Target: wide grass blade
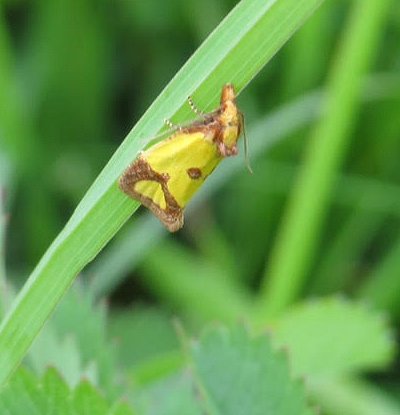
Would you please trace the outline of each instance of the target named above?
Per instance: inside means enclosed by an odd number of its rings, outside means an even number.
[[[188,61],[150,107],[111,159],[80,203],[69,221],[45,254],[35,269],[0,327],[0,385],[4,382],[23,357],[31,343],[62,296],[85,265],[90,262],[119,229],[137,207],[138,203],[129,200],[116,187],[117,178],[138,153],[162,127],[164,118],[172,118],[175,122],[185,120],[190,110],[184,105],[187,96],[192,95],[200,107],[206,110],[215,107],[221,86],[227,82],[233,82],[239,92],[255,76],[323,0],[242,0]]]

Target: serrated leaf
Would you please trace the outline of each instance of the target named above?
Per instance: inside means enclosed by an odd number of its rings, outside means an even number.
[[[42,378],[38,378],[24,368],[20,368],[11,379],[9,383],[0,391],[0,413],[6,415],[111,415],[133,415],[133,412],[127,403],[110,405],[94,386],[87,381],[83,381],[74,389],[70,389],[61,377],[57,371],[53,368],[48,369]]]
[[[274,329],[278,345],[288,349],[295,374],[326,375],[337,375],[357,371],[384,367],[390,361],[394,351],[394,343],[391,337],[388,326],[381,313],[369,309],[363,304],[337,299],[328,299],[301,304],[285,314],[278,321]]]
[[[43,377],[42,383],[43,391],[47,399],[47,409],[49,414],[60,415],[68,415],[72,414],[72,408],[68,405],[60,405],[60,402],[67,402],[70,397],[70,391],[67,385],[60,376],[56,369],[51,368],[46,371]]]
[[[100,360],[100,357],[108,356],[111,360],[113,354],[107,342],[107,311],[103,304],[94,304],[92,297],[79,284],[74,286],[60,304],[53,316],[51,322],[57,332],[63,337],[72,333],[75,335],[81,351],[83,361],[87,363],[94,359]],[[113,363],[111,362],[104,362],[105,367]]]
[[[206,333],[193,348],[192,352],[193,366],[200,384],[200,388],[209,404],[211,413],[225,415],[288,415],[311,414],[307,407],[305,394],[303,386],[300,381],[293,381],[290,376],[288,364],[284,355],[273,350],[271,343],[267,336],[251,338],[244,329],[239,327],[231,330],[225,329],[214,329]]]
[[[78,386],[74,392],[73,403],[75,408],[78,413],[86,414],[107,415],[107,404],[103,396],[87,381],[82,381]]]
[[[90,296],[78,287],[71,290],[61,303],[52,318],[35,341],[28,355],[29,362],[38,374],[42,374],[49,365],[56,367],[70,386],[75,386],[83,376],[92,382],[115,397],[117,392],[115,379],[118,374],[114,346],[107,337],[106,328],[106,307],[95,306]]]
[[[29,372],[23,369],[20,369],[7,386],[1,391],[0,398],[0,405],[1,413],[17,415],[24,414],[41,415],[40,409],[45,406],[45,399],[37,393],[38,387],[35,377]]]
[[[110,411],[108,415],[134,415],[137,413],[132,410],[127,402],[118,402]]]
[[[86,377],[96,384],[98,384],[97,369],[91,365],[84,366],[82,360],[80,351],[75,336],[71,335],[64,338],[59,338],[51,326],[48,326],[36,340],[29,351],[28,357],[28,361],[37,374],[43,374],[49,366],[55,367],[62,375],[70,387],[76,386],[79,382],[82,376]]]

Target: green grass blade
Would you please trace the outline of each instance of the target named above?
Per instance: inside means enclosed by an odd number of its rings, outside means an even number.
[[[0,327],[0,385],[8,378],[25,354],[29,346],[62,296],[85,265],[90,262],[136,209],[139,204],[127,199],[117,188],[116,181],[124,169],[162,126],[164,118],[171,118],[175,121],[184,120],[189,111],[184,104],[187,96],[192,94],[200,107],[207,110],[215,106],[222,84],[233,81],[239,91],[251,80],[323,0],[242,0],[184,66],[150,107],[111,159],[80,203],[70,220],[45,254],[35,269]]]
[[[368,278],[360,288],[358,294],[361,298],[366,299],[369,303],[378,308],[388,310],[397,318],[400,314],[400,302],[398,294],[400,289],[399,269],[400,265],[400,239],[397,239],[387,254],[370,274]]]
[[[7,155],[17,168],[24,174],[31,170],[31,166],[36,160],[36,156],[37,148],[35,148],[31,121],[27,115],[23,100],[23,95],[17,80],[16,72],[16,64],[11,46],[11,42],[8,34],[2,9],[0,7],[0,122],[1,128],[0,147]]]
[[[354,281],[354,267],[349,264],[356,264],[375,234],[384,222],[385,218],[380,212],[363,211],[359,201],[354,200],[354,205],[355,209],[344,222],[336,234],[333,235],[319,266],[317,267],[310,291],[312,295],[316,295],[320,296],[340,291],[345,287],[349,287]],[[369,193],[358,193],[361,197],[365,197]]]
[[[318,238],[324,219],[337,172],[348,148],[347,142],[352,125],[358,110],[361,87],[361,77],[367,72],[378,45],[390,0],[357,0],[354,5],[348,27],[331,77],[324,117],[314,132],[304,164],[304,168],[297,182],[283,222],[281,230],[264,276],[260,297],[260,316],[262,320],[281,311],[296,298],[303,287],[306,276],[318,243]]]
[[[6,221],[6,217],[4,213],[4,190],[0,179],[0,318],[4,315],[6,307],[6,302],[7,298],[6,294],[7,290],[6,281],[5,258],[5,235]]]

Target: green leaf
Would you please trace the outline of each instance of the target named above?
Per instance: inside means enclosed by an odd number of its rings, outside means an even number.
[[[132,410],[127,402],[117,402],[110,410],[108,413],[108,415],[134,415],[138,413],[139,412],[135,412]]]
[[[27,360],[36,373],[41,374],[45,372],[50,365],[58,370],[70,387],[76,386],[79,382],[82,376],[84,376],[96,384],[98,384],[98,374],[95,365],[83,364],[82,357],[76,339],[72,334],[62,338],[58,337],[51,326],[45,328],[35,341],[32,346],[27,356]]]
[[[139,402],[145,414],[158,415],[192,414],[229,415],[243,414],[250,415],[270,415],[311,414],[307,406],[303,384],[299,381],[292,381],[290,374],[286,356],[273,350],[271,343],[265,335],[254,339],[241,327],[209,329],[188,352],[190,366],[178,373],[145,385],[140,390]]]
[[[46,397],[47,403],[47,412],[57,414],[64,415],[69,415],[71,412],[71,405],[67,404],[71,396],[71,391],[55,368],[49,368],[45,373],[42,379],[41,385],[43,389],[43,393]],[[17,377],[21,371],[20,369],[13,378],[17,378]],[[11,382],[11,390],[12,386],[13,379]]]
[[[127,199],[117,188],[116,181],[126,167],[161,128],[165,117],[178,121],[188,118],[189,110],[184,103],[188,95],[192,94],[200,107],[207,110],[215,106],[222,85],[227,82],[233,82],[239,92],[255,76],[323,0],[242,0],[189,60],[155,101],[130,133],[79,204],[70,220],[40,261],[0,327],[0,385],[4,382],[17,366],[40,329],[75,277],[87,263],[91,261],[140,204]]]
[[[134,415],[132,409],[125,403],[117,402],[111,406],[100,393],[87,381],[83,381],[74,389],[69,388],[54,368],[49,368],[42,378],[37,378],[25,369],[20,368],[11,379],[9,383],[0,391],[0,413],[14,415],[111,415]]]
[[[365,305],[338,299],[316,301],[301,304],[285,314],[277,321],[274,330],[278,345],[288,350],[294,372],[299,375],[340,375],[356,371],[382,368],[389,362],[393,356],[395,345],[387,323],[381,313],[368,309]]]
[[[107,414],[107,404],[103,396],[100,395],[90,383],[87,380],[80,383],[77,387],[74,394],[73,403],[75,409],[78,413],[87,414]]]
[[[250,338],[249,334],[242,328],[235,328],[231,330],[221,328],[208,331],[194,347],[192,352],[193,366],[200,386],[201,392],[211,409],[210,414],[233,415],[243,414],[250,415],[269,415],[310,414],[306,404],[306,399],[302,383],[292,380],[289,371],[288,363],[284,354],[275,352],[267,336],[263,336],[256,338]]]

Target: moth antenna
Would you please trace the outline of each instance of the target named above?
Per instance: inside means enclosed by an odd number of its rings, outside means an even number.
[[[187,99],[188,102],[191,109],[195,114],[201,116],[199,115],[204,115],[204,112],[198,109],[198,108],[194,103],[191,96],[190,95]]]
[[[243,131],[244,143],[244,147],[245,163],[248,170],[250,174],[253,174],[253,171],[251,167],[250,162],[248,147],[248,141],[245,129],[244,116],[242,113],[240,115],[241,123]]]

